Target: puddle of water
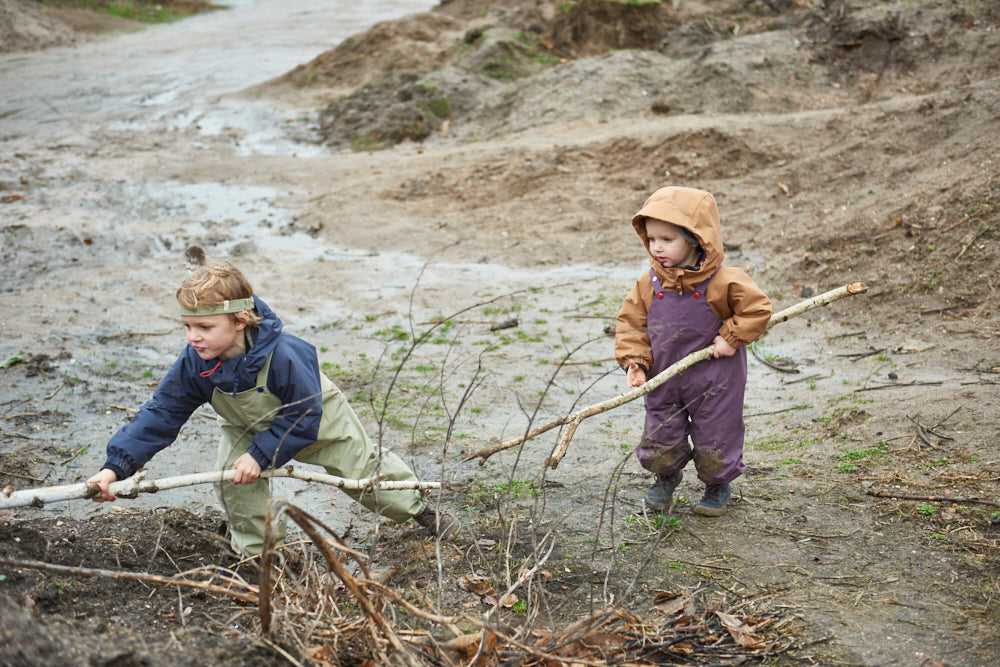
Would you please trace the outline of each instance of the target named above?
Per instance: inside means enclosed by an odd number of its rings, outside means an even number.
[[[237,244],[250,242],[264,244],[269,250],[278,251],[313,246],[317,242],[307,234],[289,229],[293,219],[293,211],[274,204],[281,194],[276,189],[262,186],[230,185],[214,182],[186,183],[162,181],[158,182],[129,183],[125,185],[127,195],[123,198],[136,212],[153,221],[183,221],[180,226],[184,232],[197,241],[200,237],[225,239],[210,244],[216,256],[229,254]]]
[[[269,132],[283,121],[280,110],[269,116],[264,107],[241,102],[219,104],[222,97],[274,78],[330,49],[345,38],[382,21],[429,9],[437,3],[423,0],[389,0],[354,2],[343,0],[296,0],[295,4],[275,0],[234,0],[223,10],[202,14],[179,22],[151,26],[134,33],[115,35],[83,44],[28,54],[0,54],[0,111],[5,139],[22,138],[37,143],[41,131],[49,141],[78,141],[80,136],[101,128],[151,130],[164,125],[180,127],[194,123],[211,132],[228,126],[242,130],[255,149],[304,153],[310,144],[299,146]]]

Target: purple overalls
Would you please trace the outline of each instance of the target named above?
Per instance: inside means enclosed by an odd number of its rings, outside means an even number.
[[[746,347],[741,345],[733,356],[699,362],[681,374],[673,377],[645,396],[646,420],[642,441],[635,452],[642,466],[664,478],[682,469],[693,457],[699,478],[707,485],[718,485],[730,482],[745,471],[742,454],[744,440],[743,401],[747,375]],[[655,294],[648,313],[647,323],[653,358],[652,367],[647,375],[650,379],[690,353],[711,345],[722,323],[704,297],[713,274],[691,293],[663,289],[654,273],[650,271]]]

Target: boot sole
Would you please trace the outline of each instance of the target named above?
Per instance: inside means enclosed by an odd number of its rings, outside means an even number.
[[[726,512],[726,508],[714,508],[698,505],[691,510],[696,514],[709,517],[718,517],[724,515]]]

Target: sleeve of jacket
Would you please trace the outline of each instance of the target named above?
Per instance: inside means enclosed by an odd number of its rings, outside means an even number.
[[[263,468],[270,466],[280,467],[289,461],[300,451],[318,440],[323,408],[319,365],[315,348],[311,345],[284,333],[272,355],[270,370],[267,382],[269,390],[281,400],[281,407],[268,428],[255,435],[248,451]]]
[[[627,369],[629,362],[633,360],[648,372],[652,365],[652,357],[651,346],[647,328],[648,299],[652,292],[652,287],[647,274],[638,280],[626,298],[617,317],[615,335],[615,358],[620,367]]]
[[[729,267],[726,271],[726,280],[722,282],[726,287],[725,298],[731,314],[724,318],[719,333],[731,346],[736,347],[753,342],[765,332],[772,313],[772,304],[765,294],[743,270]]]
[[[208,400],[198,383],[185,379],[193,377],[194,371],[188,368],[186,359],[183,354],[174,363],[158,386],[152,397],[127,424],[118,430],[108,442],[106,462],[103,467],[113,470],[120,480],[130,477],[157,453],[174,442],[181,428],[197,408]]]

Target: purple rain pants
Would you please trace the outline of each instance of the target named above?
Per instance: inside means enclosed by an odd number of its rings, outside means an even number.
[[[746,347],[741,345],[733,356],[699,362],[645,395],[646,421],[643,436],[636,453],[642,466],[662,478],[683,469],[693,457],[699,478],[707,485],[718,485],[730,482],[745,471],[742,455],[744,439],[743,403],[747,374]],[[651,272],[655,294],[649,309],[647,323],[653,358],[652,367],[647,375],[650,379],[687,355],[712,344],[721,326],[721,321],[704,298],[711,276],[693,291],[680,293],[661,289],[656,276]]]

